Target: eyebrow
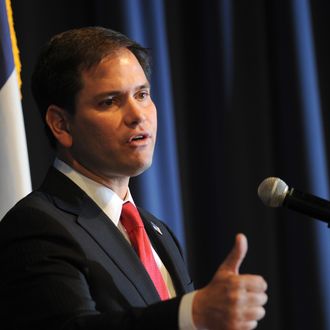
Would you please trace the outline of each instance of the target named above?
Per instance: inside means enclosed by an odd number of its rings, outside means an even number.
[[[112,90],[114,91],[110,91],[98,94],[96,97],[97,98],[101,98],[107,96],[114,96],[119,95],[124,93],[120,90]],[[134,88],[134,90],[135,92],[143,89],[150,89],[150,85],[149,83],[145,83],[145,84],[140,85]]]

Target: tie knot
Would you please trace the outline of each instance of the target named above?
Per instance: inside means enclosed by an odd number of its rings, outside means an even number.
[[[127,232],[131,232],[133,230],[140,227],[144,227],[142,220],[138,211],[136,207],[130,202],[125,202],[122,207],[121,218],[121,222],[125,228]]]

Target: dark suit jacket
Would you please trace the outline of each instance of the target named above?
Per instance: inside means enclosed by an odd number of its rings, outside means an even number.
[[[172,277],[178,297],[161,303],[156,290],[134,251],[119,231],[96,204],[74,183],[56,169],[51,168],[42,187],[19,202],[5,217],[0,223],[0,329],[176,329],[178,322],[178,307],[183,294],[193,289],[178,243],[166,225],[144,210],[139,209],[149,236],[155,249],[164,263]],[[153,229],[152,222],[162,230],[162,235]]]

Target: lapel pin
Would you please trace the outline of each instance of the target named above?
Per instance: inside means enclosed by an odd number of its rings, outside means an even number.
[[[163,235],[160,229],[157,225],[152,222],[151,223],[152,225],[155,231],[156,231],[161,235]]]

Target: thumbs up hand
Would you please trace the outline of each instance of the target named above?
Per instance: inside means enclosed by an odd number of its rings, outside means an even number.
[[[267,296],[265,292],[267,288],[267,284],[261,276],[246,274],[239,274],[239,268],[246,255],[248,247],[246,237],[242,234],[238,234],[233,248],[225,260],[220,266],[209,284],[196,292],[193,303],[193,319],[195,324],[198,329],[218,330],[246,330],[255,329],[259,320],[264,317],[265,313],[263,306],[267,301]]]

